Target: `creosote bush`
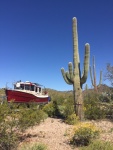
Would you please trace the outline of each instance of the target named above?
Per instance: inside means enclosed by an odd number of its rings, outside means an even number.
[[[90,145],[85,147],[81,147],[80,150],[113,150],[113,144],[109,142],[99,141],[95,140],[97,141],[93,141]]]
[[[48,104],[44,106],[43,110],[51,117],[59,117],[63,119],[64,119],[68,118],[66,117],[74,113],[74,108],[73,95],[72,91],[65,91],[63,92],[51,90],[50,92],[49,90],[49,92],[51,96],[51,102]]]
[[[37,124],[38,124],[46,118],[47,118],[47,114],[45,114],[42,110],[38,109],[34,109],[34,107],[29,108],[23,107],[19,109],[17,109],[17,105],[13,103],[10,106],[14,106],[10,108],[9,105],[6,103],[2,104],[4,105],[0,105],[0,150],[11,150],[16,149],[17,145],[18,145],[21,133],[25,131],[28,127],[31,127]]]
[[[27,143],[23,145],[19,150],[47,150],[47,146],[45,144],[39,143],[29,144]]]
[[[99,135],[100,131],[97,127],[90,123],[82,123],[84,122],[80,123],[74,126],[73,132],[72,135],[70,142],[70,144],[78,146],[85,146],[89,145],[92,140],[96,139]]]
[[[66,99],[59,99],[51,101],[51,102],[44,106],[42,110],[47,113],[49,117],[58,117],[66,119],[68,116],[74,113],[74,109],[73,100],[72,98],[68,98]]]
[[[67,119],[67,117],[73,114],[74,114],[74,106],[72,97],[69,98],[64,100],[63,101],[62,105],[60,105],[58,106],[59,110],[59,111],[61,115],[64,119]]]
[[[70,115],[69,115],[65,121],[67,124],[74,125],[78,123],[79,121],[79,117],[75,115],[77,114],[72,114]]]
[[[21,111],[20,109],[21,113],[18,118],[18,120],[19,118],[18,123],[19,130],[20,128],[22,132],[23,131],[27,128],[30,127],[32,127],[37,124],[40,124],[40,122],[47,118],[47,114],[42,111],[43,110],[35,109],[35,110],[31,108],[29,109],[25,109],[27,110],[21,109]]]
[[[50,117],[55,117],[59,115],[58,104],[57,106],[57,101],[53,101],[45,105],[42,109],[45,113],[48,113],[46,114]]]
[[[18,136],[17,136],[15,131],[17,126],[18,126],[18,120],[16,119],[18,115],[18,113],[15,113],[13,109],[12,111],[8,106],[7,103],[2,104],[4,105],[0,105],[0,149],[3,150],[10,150],[16,147],[18,142]]]
[[[104,109],[102,108],[104,107],[100,107],[103,105],[100,105],[100,98],[99,100],[100,96],[100,95],[96,93],[92,92],[90,93],[88,93],[84,98],[84,106],[85,110],[84,108],[85,112],[85,118],[88,119],[93,120],[91,119],[95,120],[100,119],[104,119],[106,117],[106,113]]]
[[[105,103],[104,105],[106,114],[106,118],[111,119],[112,121],[113,117],[113,103]]]

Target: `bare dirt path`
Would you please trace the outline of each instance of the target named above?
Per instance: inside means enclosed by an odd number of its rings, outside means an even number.
[[[19,147],[24,143],[40,143],[47,145],[48,150],[78,150],[78,148],[72,148],[69,144],[69,136],[66,136],[68,132],[69,129],[73,127],[72,126],[64,123],[61,119],[49,118],[46,119],[46,120],[39,125],[35,126],[32,128],[27,129],[25,133],[26,135],[30,134],[29,135],[22,143],[20,143]],[[98,127],[103,131],[100,136],[100,139],[104,141],[109,141],[113,142],[113,122],[111,122],[107,120],[102,120],[104,121],[90,121]]]
[[[30,129],[26,130],[26,134],[28,134],[29,132],[30,137],[26,138],[27,139],[23,142],[34,143],[42,143],[46,145],[47,145],[48,149],[51,150],[72,150],[72,147],[69,145],[68,140],[68,136],[66,136],[67,129],[68,130],[71,126],[72,125],[65,124],[61,119],[47,118],[46,120],[39,125],[32,127],[34,128],[28,128]],[[78,148],[74,149],[77,150],[77,149]]]

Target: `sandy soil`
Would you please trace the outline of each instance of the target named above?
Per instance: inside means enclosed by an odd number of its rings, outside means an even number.
[[[19,146],[20,148],[23,143],[27,143],[27,142],[32,144],[33,143],[42,143],[48,146],[48,150],[78,150],[78,148],[74,148],[74,149],[70,146],[68,140],[69,142],[69,136],[65,136],[67,135],[67,131],[73,126],[65,124],[61,119],[47,118],[46,120],[39,125],[35,126],[32,128],[27,129],[25,133],[27,135],[29,135],[22,143],[21,142]],[[107,120],[102,120],[104,121],[90,121],[93,123],[97,126],[101,128],[103,132],[101,134],[100,139],[105,141],[109,141],[113,142],[113,122],[111,122]]]
[[[102,133],[100,135],[100,139],[104,141],[109,141],[113,143],[113,120],[112,122],[108,120],[103,120],[101,121],[92,121],[94,124],[102,130]]]

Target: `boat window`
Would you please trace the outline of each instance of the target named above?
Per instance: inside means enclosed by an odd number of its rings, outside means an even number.
[[[31,85],[31,91],[34,91],[34,85]]]
[[[25,85],[25,90],[30,90],[30,85]]]
[[[39,92],[41,92],[41,87],[39,87]]]
[[[24,90],[24,84],[21,84],[20,87],[21,90]]]
[[[36,86],[35,92],[37,92],[37,88]]]

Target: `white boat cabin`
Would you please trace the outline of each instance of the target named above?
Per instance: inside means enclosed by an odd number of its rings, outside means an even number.
[[[29,91],[33,91],[37,93],[42,93],[42,89],[39,84],[30,82],[29,81],[23,82],[19,81],[14,84],[14,89],[17,90],[22,90]]]

